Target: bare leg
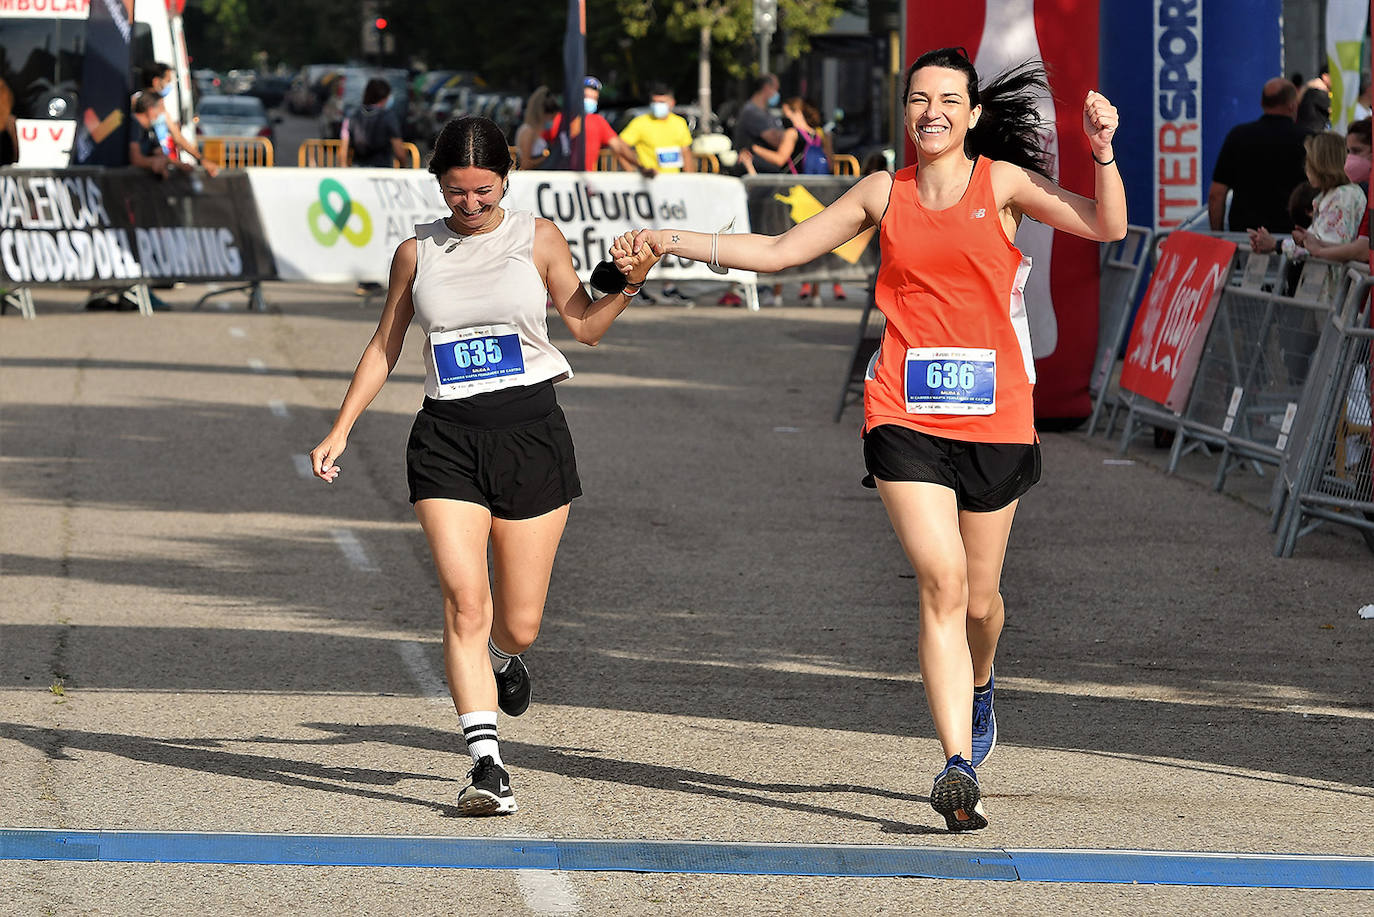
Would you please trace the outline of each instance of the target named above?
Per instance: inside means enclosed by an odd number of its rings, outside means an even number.
[[[975,685],[985,685],[991,676],[995,652],[1004,621],[1004,604],[999,590],[1001,574],[1009,535],[1017,504],[1013,503],[994,512],[960,512],[959,524],[966,555],[969,598],[968,604],[967,637],[972,659]]]
[[[967,758],[971,755],[973,668],[967,634],[968,587],[967,562],[954,490],[937,484],[920,482],[890,482],[878,480],[876,485],[898,538],[915,571],[920,593],[920,621],[918,654],[925,691],[938,738],[947,758],[957,754]]]
[[[512,654],[522,653],[533,643],[540,629],[555,554],[568,518],[569,506],[565,505],[538,517],[522,520],[492,519],[494,614],[491,626],[491,639],[499,649]]]
[[[493,521],[488,510],[477,504],[449,499],[424,499],[415,503],[415,511],[430,545],[443,596],[444,618],[443,644],[445,671],[451,695],[459,714],[497,710],[495,682],[486,647],[493,616],[493,605],[487,566],[487,542]]]

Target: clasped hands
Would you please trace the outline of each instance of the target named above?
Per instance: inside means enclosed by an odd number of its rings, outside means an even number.
[[[638,231],[628,231],[616,238],[610,249],[610,256],[617,269],[626,277],[629,284],[637,285],[643,282],[650,270],[660,259],[663,253],[653,240],[652,230],[643,229]]]

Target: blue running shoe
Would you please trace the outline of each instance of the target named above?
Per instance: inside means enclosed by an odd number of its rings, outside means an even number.
[[[931,806],[945,818],[948,830],[953,832],[977,830],[987,827],[988,823],[981,801],[981,794],[975,769],[959,755],[950,757],[945,767],[935,779],[930,798]]]
[[[993,708],[994,680],[990,672],[987,688],[981,691],[976,688],[973,695],[972,726],[972,742],[971,763],[975,768],[981,766],[990,755],[996,746],[997,732],[995,713]]]

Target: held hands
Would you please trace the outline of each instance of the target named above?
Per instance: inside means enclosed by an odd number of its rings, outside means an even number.
[[[660,259],[663,251],[652,243],[652,231],[645,229],[638,232],[627,232],[616,238],[611,247],[610,254],[618,270],[625,275],[630,284],[638,284],[643,282],[650,270]]]
[[[1106,97],[1094,90],[1090,90],[1085,98],[1083,124],[1085,133],[1089,140],[1093,156],[1100,162],[1112,159],[1112,140],[1119,123],[1118,110]]]
[[[309,453],[310,457],[312,470],[316,476],[328,483],[333,483],[342,469],[334,463],[345,450],[347,443],[346,437],[338,435],[331,431],[329,435]]]

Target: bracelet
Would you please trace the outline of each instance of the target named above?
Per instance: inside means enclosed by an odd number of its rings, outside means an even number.
[[[641,281],[638,283],[627,283],[621,291],[621,295],[631,299],[640,292],[645,281]]]
[[[1114,156],[1110,159],[1106,161],[1097,160],[1096,156],[1090,153],[1094,162],[1102,166],[1112,165],[1115,161],[1115,157]]]
[[[713,268],[719,269],[718,256],[718,239],[719,233],[712,233],[711,250],[709,265]]]

